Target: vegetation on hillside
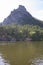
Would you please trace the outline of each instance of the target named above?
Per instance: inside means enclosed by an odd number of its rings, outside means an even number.
[[[0,41],[20,41],[31,40],[38,41],[41,40],[39,41],[43,40],[43,28],[39,27],[40,26],[27,25],[3,25],[5,26],[0,26]]]

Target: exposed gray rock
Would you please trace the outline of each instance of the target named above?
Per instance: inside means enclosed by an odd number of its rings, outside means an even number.
[[[33,17],[32,16],[29,12],[27,12],[26,8],[24,6],[20,5],[19,4],[19,8],[13,10],[10,15],[6,18],[4,20],[2,24],[2,25],[15,24],[31,24],[36,25],[43,26],[43,23],[42,22],[38,20]]]

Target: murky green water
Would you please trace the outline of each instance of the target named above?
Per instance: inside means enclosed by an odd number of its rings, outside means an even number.
[[[9,43],[0,43],[0,65],[43,65],[43,40],[42,42],[38,41],[39,42],[23,42]]]

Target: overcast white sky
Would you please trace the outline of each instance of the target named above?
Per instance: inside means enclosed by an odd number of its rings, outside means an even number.
[[[19,4],[20,5],[24,5],[29,12],[35,17],[41,20],[43,20],[43,0],[0,0],[0,21],[1,23],[4,19],[5,18],[9,15],[12,10],[17,8]]]

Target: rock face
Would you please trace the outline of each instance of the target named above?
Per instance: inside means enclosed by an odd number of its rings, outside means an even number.
[[[27,12],[26,8],[24,6],[20,5],[19,4],[19,8],[15,10],[15,8],[8,17],[4,19],[3,23],[2,24],[2,25],[15,24],[31,24],[36,25],[43,26],[43,23],[42,22],[38,20],[33,17],[32,16],[29,12]]]

